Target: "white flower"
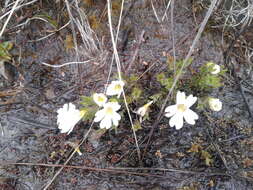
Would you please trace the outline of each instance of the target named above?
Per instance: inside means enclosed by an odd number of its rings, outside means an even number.
[[[121,106],[117,103],[119,102],[108,102],[103,105],[103,109],[96,112],[94,122],[99,122],[100,120],[100,126],[101,130],[103,128],[109,129],[112,125],[117,126],[118,126],[119,122],[119,121],[121,118],[120,114],[116,113],[118,112],[115,112],[119,110]]]
[[[169,124],[171,127],[175,126],[177,130],[183,127],[184,118],[186,122],[192,125],[194,125],[196,120],[198,119],[198,115],[190,109],[189,108],[197,101],[197,97],[193,97],[193,95],[189,95],[186,99],[185,93],[183,92],[178,91],[176,97],[176,104],[171,106],[168,106],[165,110],[165,112],[168,112],[164,115],[167,117],[171,117],[170,122],[169,120]]]
[[[149,102],[143,106],[138,109],[136,113],[142,117],[144,117],[148,109],[153,102],[154,101],[151,101]]]
[[[215,74],[214,75],[219,73],[221,69],[220,70],[220,66],[212,62],[208,62],[207,65],[208,66],[212,66],[212,69],[211,74]]]
[[[123,91],[124,82],[119,80],[120,81],[112,81],[110,85],[108,87],[106,93],[106,95],[113,96],[113,95],[117,95],[118,97],[118,99]]]
[[[57,121],[58,127],[61,131],[61,133],[65,133],[69,134],[73,129],[76,124],[78,123],[85,113],[84,111],[79,111],[81,110],[76,109],[75,105],[71,103],[67,104],[64,104],[63,107],[57,110],[58,115],[57,117]]]
[[[215,98],[209,98],[208,101],[210,109],[214,111],[220,111],[222,108],[222,103],[219,99]]]
[[[107,97],[102,93],[96,93],[94,94],[93,95],[93,99],[96,104],[101,107],[102,106],[107,102]]]

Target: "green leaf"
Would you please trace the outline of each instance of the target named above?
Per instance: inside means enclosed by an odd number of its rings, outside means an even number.
[[[135,86],[132,90],[131,97],[132,95],[133,100],[135,100],[135,101],[139,99],[142,93],[142,90],[140,88],[136,87]]]
[[[11,60],[11,56],[9,52],[9,50],[11,50],[13,46],[13,43],[7,41],[5,42],[0,43],[0,59],[5,60]]]
[[[133,129],[135,132],[142,129],[141,124],[137,119],[133,125]]]
[[[150,99],[154,101],[154,103],[158,101],[160,101],[161,97],[162,99],[163,94],[162,93],[159,93],[155,94],[149,97]]]
[[[85,113],[82,119],[85,121],[90,121],[94,119],[95,115],[98,110],[98,108],[94,107],[90,107],[88,108],[82,108],[81,111],[85,111]]]
[[[82,96],[81,99],[82,99],[81,103],[84,107],[97,106],[92,97],[86,96]]]

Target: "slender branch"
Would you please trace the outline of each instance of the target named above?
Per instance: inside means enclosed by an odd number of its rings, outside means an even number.
[[[88,61],[78,62],[69,62],[57,65],[53,65],[43,62],[40,63],[42,64],[49,67],[55,68],[59,68],[70,65],[75,64],[82,64],[91,62],[93,60],[86,60]]]
[[[57,164],[36,163],[20,163],[4,162],[0,162],[0,165],[6,165],[4,166],[12,165],[35,166],[50,167],[54,167],[69,168],[86,170],[99,172],[103,172],[120,173],[130,175],[146,176],[150,177],[167,178],[171,178],[171,176],[166,176],[162,175],[145,173],[141,172],[128,172],[131,171],[142,170],[146,171],[169,172],[179,173],[191,175],[195,175],[214,176],[226,176],[231,177],[230,175],[222,172],[214,172],[196,171],[188,170],[173,168],[149,168],[145,167],[135,168],[128,168],[116,167],[100,168],[92,167],[80,166]]]
[[[16,1],[11,10],[7,19],[4,24],[0,33],[0,37],[1,39],[2,35],[4,32],[6,28],[8,23],[9,23],[10,19],[12,16],[15,10],[18,5],[18,3],[22,0],[16,0]]]
[[[108,18],[109,25],[111,38],[113,46],[113,50],[116,62],[117,68],[119,79],[120,80],[122,80],[121,71],[120,61],[116,45],[113,32],[111,16],[111,0],[107,0]],[[140,162],[141,162],[141,158],[140,149],[138,144],[138,140],[134,128],[132,119],[126,98],[124,88],[123,90],[123,94],[125,106],[127,111],[128,115],[131,125],[135,141],[138,157]]]
[[[179,71],[175,78],[171,88],[168,93],[162,105],[162,107],[158,115],[157,119],[153,125],[151,130],[149,134],[145,140],[148,139],[148,141],[145,147],[143,157],[145,156],[146,152],[153,134],[154,130],[158,125],[163,115],[165,107],[177,83],[180,78],[182,72],[186,64],[189,60],[189,59],[192,54],[194,49],[197,44],[206,25],[213,11],[218,0],[213,0],[207,12],[203,21],[202,22],[193,42],[187,55],[183,62],[182,66]]]

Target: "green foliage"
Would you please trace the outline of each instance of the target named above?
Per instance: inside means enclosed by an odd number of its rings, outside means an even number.
[[[7,41],[5,42],[0,43],[0,60],[11,60],[11,56],[9,52],[13,47],[13,43]]]
[[[98,111],[98,107],[96,103],[94,102],[92,97],[86,96],[82,96],[81,99],[82,99],[81,103],[83,106],[84,107],[80,110],[82,111],[86,112],[85,113],[83,117],[83,120],[93,120],[94,117],[96,112]]]
[[[137,119],[133,125],[133,130],[136,131],[137,131],[142,129],[141,124]]]
[[[190,85],[195,88],[201,91],[205,91],[203,92],[209,91],[215,88],[218,88],[222,86],[221,79],[221,75],[223,72],[223,71],[217,74],[213,74],[211,73],[213,70],[213,65],[205,64],[200,67],[200,71],[196,74],[193,77]]]
[[[141,97],[142,91],[140,88],[136,87],[135,86],[132,90],[131,97],[132,95],[133,100],[137,100]]]
[[[158,82],[168,90],[172,87],[174,79],[173,78],[175,77],[171,76],[173,77],[167,77],[166,78],[165,73],[161,73],[156,76]]]
[[[155,93],[157,94],[153,94],[151,97],[150,95],[150,99],[154,101],[154,103],[158,102],[160,99],[161,101],[161,99],[163,95],[162,93]]]
[[[132,104],[131,103],[139,101],[142,97],[143,93],[143,90],[141,86],[137,83],[138,79],[138,76],[133,74],[129,76],[124,76],[124,75],[122,76],[126,84],[130,84],[128,86],[124,85],[127,87],[126,92],[126,99],[128,104]]]
[[[118,102],[118,99],[114,98],[110,98],[108,102]]]
[[[92,97],[86,96],[82,96],[81,99],[82,99],[81,104],[85,107],[96,106],[96,104],[93,99]]]
[[[167,60],[168,70],[169,72],[174,73],[174,68],[175,70],[175,75],[178,75],[180,73],[180,69],[182,68],[184,61],[185,60],[179,60],[175,63],[175,67],[173,63],[173,62],[174,61],[168,58]],[[189,58],[188,62],[186,62],[183,70],[181,71],[184,72],[184,69],[191,65],[193,60],[192,58]],[[181,74],[183,74],[182,72]]]
[[[184,60],[178,60],[174,65],[173,61],[169,56],[167,59],[168,70],[164,72],[157,74],[156,77],[157,81],[165,88],[167,92],[172,86],[174,81],[174,77],[179,74],[182,75],[184,70],[183,69],[181,73],[181,69],[183,65]],[[190,60],[185,64],[184,69],[189,66],[192,62],[192,59],[188,59]],[[177,87],[176,85],[176,87],[175,90]]]

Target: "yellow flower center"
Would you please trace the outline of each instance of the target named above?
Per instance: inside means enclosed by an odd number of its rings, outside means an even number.
[[[121,86],[120,84],[117,84],[114,86],[114,90],[119,91],[120,91],[122,87]]]
[[[103,102],[104,100],[104,98],[100,96],[98,96],[98,102]]]
[[[177,107],[178,111],[183,112],[185,112],[187,108],[184,104],[178,104]]]
[[[106,108],[106,114],[108,115],[112,115],[113,113],[113,109],[111,107],[107,107],[109,108]]]

